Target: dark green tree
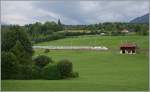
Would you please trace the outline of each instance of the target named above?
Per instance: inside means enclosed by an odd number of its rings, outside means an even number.
[[[59,18],[58,23],[58,29],[59,31],[63,30],[63,26]]]
[[[30,64],[31,64],[32,59],[32,55],[31,57],[29,53],[28,55],[28,52],[26,52],[24,47],[23,46],[20,41],[16,41],[16,44],[12,47],[10,51],[13,53],[14,53],[14,54],[17,58],[17,59],[19,62],[19,64],[24,64],[22,65],[27,64],[25,65]]]
[[[1,55],[1,75],[2,79],[11,79],[16,78],[18,71],[18,64],[19,66],[17,59],[17,58],[13,53],[9,52],[2,52]]]
[[[2,51],[9,51],[13,46],[14,48],[14,44],[15,45],[17,41],[19,41],[23,47],[25,51],[28,55],[32,56],[33,52],[32,45],[30,40],[27,34],[24,30],[22,30],[24,29],[19,26],[15,26],[17,25],[11,27],[7,30],[6,30],[2,28],[2,49],[1,47]]]
[[[60,19],[58,21],[58,25],[62,25]]]

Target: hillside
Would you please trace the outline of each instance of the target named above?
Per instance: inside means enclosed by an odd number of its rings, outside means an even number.
[[[138,17],[130,21],[130,23],[149,23],[149,14],[145,14],[145,15]]]

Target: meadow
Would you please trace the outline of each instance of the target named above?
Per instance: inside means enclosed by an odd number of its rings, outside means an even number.
[[[53,90],[60,91],[60,90],[64,91],[68,90],[81,91],[94,91],[98,90],[105,91],[123,91],[121,90],[128,91],[144,91],[148,90],[148,65],[149,61],[148,54],[148,36],[79,36],[77,37],[67,38],[54,41],[45,42],[36,44],[34,45],[44,46],[48,45],[61,46],[75,45],[76,46],[86,46],[84,45],[92,46],[90,45],[99,46],[97,45],[109,47],[109,51],[77,51],[67,50],[69,51],[61,50],[52,50],[48,53],[44,53],[44,50],[40,49],[36,49],[34,57],[38,56],[39,55],[46,55],[52,58],[53,60],[58,61],[62,59],[69,59],[73,64],[73,70],[79,72],[79,77],[77,78],[72,78],[61,80],[2,80],[2,90],[7,90],[7,91],[11,90],[16,91],[16,90],[20,91],[22,90],[26,91],[30,90],[35,91],[46,91]],[[144,49],[144,52],[143,50],[134,55],[127,55],[119,54],[119,47],[121,43],[125,43],[126,42],[135,42],[138,46],[140,49]]]
[[[87,35],[83,36],[76,36],[64,39],[57,40],[53,41],[49,41],[35,44],[38,46],[46,46],[50,45],[59,46],[73,46],[71,45],[76,46],[105,46],[109,48],[118,49],[122,42],[123,43],[137,43],[137,45],[141,48],[148,48],[148,36],[107,36],[91,35]]]

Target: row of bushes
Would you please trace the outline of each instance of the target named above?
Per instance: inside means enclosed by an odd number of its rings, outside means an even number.
[[[42,77],[40,78],[49,79],[62,79],[70,77],[78,77],[78,73],[77,72],[73,72],[73,67],[72,63],[68,60],[60,60],[59,62],[55,62],[50,58],[46,56],[42,55],[34,59],[35,63],[36,66],[40,68],[39,71]]]
[[[78,77],[78,73],[77,72],[73,72],[73,67],[72,63],[68,60],[60,60],[59,62],[55,62],[50,58],[46,56],[42,55],[39,56],[34,59],[32,64],[30,65],[26,65],[18,64],[17,60],[14,54],[10,52],[3,52],[2,55],[2,61],[3,59],[2,66],[2,79],[52,79],[50,80],[57,79],[62,79],[70,77]]]

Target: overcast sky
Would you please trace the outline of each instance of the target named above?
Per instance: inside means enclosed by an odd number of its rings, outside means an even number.
[[[63,24],[89,24],[103,22],[127,22],[137,17],[145,14],[149,12],[149,4],[148,0],[147,1],[141,0],[130,0],[126,1],[79,1],[72,1],[68,2],[60,1],[2,1],[1,4],[1,22],[7,24],[18,24],[22,25],[36,22],[55,21],[57,21],[59,18]]]

